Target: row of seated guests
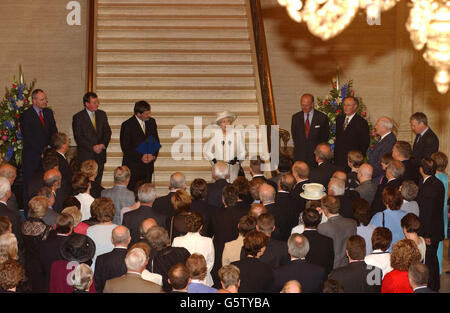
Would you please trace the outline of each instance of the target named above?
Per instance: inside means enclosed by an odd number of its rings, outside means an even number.
[[[149,277],[157,277],[156,281],[165,291],[169,291],[168,274],[173,265],[186,262],[191,254],[199,253],[204,256],[207,267],[204,285],[220,287],[219,269],[228,262],[245,268],[245,275],[250,275],[257,266],[251,264],[261,262],[273,270],[263,270],[266,275],[259,274],[242,279],[240,291],[247,292],[279,291],[281,284],[273,285],[279,275],[273,273],[299,259],[307,258],[288,245],[292,236],[302,231],[310,243],[306,253],[309,263],[315,264],[323,273],[321,279],[310,279],[318,285],[309,289],[309,280],[301,277],[297,279],[302,285],[304,292],[320,292],[322,284],[331,271],[347,265],[350,258],[346,249],[348,239],[357,233],[358,223],[366,242],[371,237],[367,221],[375,225],[377,216],[384,216],[380,226],[385,226],[393,234],[388,249],[400,239],[398,228],[403,227],[398,218],[391,221],[389,211],[398,211],[403,201],[400,191],[387,185],[381,191],[384,214],[373,214],[371,204],[359,198],[359,192],[345,187],[348,181],[346,172],[335,171],[326,185],[328,196],[318,198],[320,204],[308,202],[302,195],[303,186],[312,181],[315,174],[302,162],[296,162],[289,173],[278,175],[276,184],[265,178],[260,170],[261,159],[250,162],[250,171],[253,178],[250,182],[241,177],[231,184],[227,184],[228,166],[218,161],[213,170],[214,183],[207,184],[203,179],[195,179],[190,186],[191,197],[187,193],[185,179],[183,173],[174,173],[170,178],[170,194],[157,198],[152,184],[143,184],[138,187],[136,196],[125,188],[129,181],[130,173],[126,167],[119,167],[114,171],[115,188],[99,192],[103,197],[95,199],[91,192],[96,173],[95,162],[91,162],[92,173],[77,172],[72,177],[72,187],[75,197],[69,197],[63,204],[62,214],[53,215],[56,225],[44,220],[61,183],[55,167],[43,174],[57,178],[28,202],[30,209],[27,220],[19,226],[20,220],[8,216],[12,230],[17,238],[19,254],[24,250],[25,257],[19,258],[25,265],[25,273],[33,291],[52,291],[52,267],[55,260],[62,258],[61,247],[63,242],[75,232],[84,235],[95,243],[91,266],[95,274],[102,272],[97,266],[97,258],[115,250],[114,231],[122,223],[122,232],[129,231],[130,240],[127,245],[143,242],[149,246],[149,260],[146,265]],[[425,181],[432,175],[435,165],[434,159],[425,159],[419,170]],[[0,201],[7,203],[11,194],[9,179],[2,179],[0,183]],[[398,165],[395,160],[386,165],[387,182],[401,176],[401,170],[396,172]],[[329,145],[319,145],[315,158],[320,159],[322,152],[329,153]],[[426,239],[411,235],[417,247]],[[365,165],[361,164],[358,170],[357,179],[363,177]],[[119,202],[125,199],[117,194],[127,194],[131,196],[127,203]],[[259,276],[267,278],[266,282],[254,282]],[[255,221],[250,221],[249,213],[260,217]],[[105,286],[94,284],[97,290],[101,292]],[[255,235],[250,240],[246,243],[247,233]],[[371,252],[364,244],[364,254]],[[423,217],[420,204],[419,198],[419,216]],[[294,243],[304,241],[297,238]],[[349,153],[349,163],[353,160]],[[23,240],[22,248],[18,241]]]

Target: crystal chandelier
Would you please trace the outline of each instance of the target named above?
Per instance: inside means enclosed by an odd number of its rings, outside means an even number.
[[[406,26],[414,46],[418,51],[427,46],[423,56],[429,65],[434,67],[437,72],[434,79],[438,91],[443,94],[448,91],[450,79],[450,0],[411,0],[413,5]],[[278,0],[280,5],[285,6],[290,17],[297,22],[305,22],[310,32],[323,40],[327,40],[339,34],[351,23],[359,9],[364,9],[369,19],[376,19],[381,12],[393,8],[399,0]]]

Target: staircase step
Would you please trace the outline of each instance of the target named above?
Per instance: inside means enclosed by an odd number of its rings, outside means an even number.
[[[120,16],[127,17],[144,16],[149,18],[160,17],[174,18],[193,17],[197,16],[214,18],[226,16],[239,17],[246,16],[246,8],[244,4],[237,4],[229,5],[225,4],[213,5],[203,4],[195,5],[186,3],[177,5],[157,4],[148,3],[144,4],[132,4],[124,3],[124,5],[104,5],[100,4],[98,7],[98,16],[102,17],[106,16],[111,17],[116,17]]]
[[[160,40],[163,38],[172,40],[176,40],[178,38],[183,38],[185,41],[188,40],[198,39],[203,40],[208,38],[217,40],[217,38],[228,39],[233,39],[248,40],[249,34],[247,29],[216,30],[206,29],[157,29],[150,31],[138,28],[131,30],[98,30],[97,35],[99,39],[113,38],[118,41],[122,39],[156,39]]]
[[[178,5],[192,5],[190,6],[197,5],[245,5],[245,0],[170,0],[170,3],[166,0],[98,0],[98,4],[101,6],[112,6],[135,5],[173,5],[171,6]]]
[[[170,52],[179,51],[189,51],[193,52],[198,51],[221,52],[230,52],[234,51],[241,52],[247,52],[251,51],[250,43],[243,41],[225,41],[218,39],[214,41],[195,41],[191,42],[187,41],[141,41],[137,40],[122,42],[118,42],[115,40],[103,39],[97,41],[97,51],[143,51],[141,50],[150,51],[160,51],[164,52],[166,51]]]
[[[142,18],[137,16],[132,18],[122,17],[116,17],[112,18],[104,17],[100,17],[97,21],[98,30],[99,29],[118,28],[119,27],[123,29],[138,27],[144,29],[168,28],[181,29],[196,28],[211,29],[215,28],[220,29],[246,29],[248,26],[248,21],[244,18],[217,18],[213,19],[197,18],[179,18],[175,19],[171,18],[152,18],[150,19],[146,17]]]

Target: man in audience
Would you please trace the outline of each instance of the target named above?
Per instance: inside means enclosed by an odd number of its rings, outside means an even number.
[[[39,190],[38,195],[39,196],[43,196],[47,198],[48,200],[49,206],[47,211],[45,215],[42,219],[46,225],[51,226],[53,227],[59,214],[57,213],[53,210],[53,206],[55,202],[55,197],[53,192],[51,188],[50,187],[44,186]]]
[[[329,144],[325,143],[321,143],[316,147],[314,152],[317,164],[318,164],[317,168],[312,168],[310,175],[310,183],[317,183],[321,184],[326,187],[330,179],[335,172],[338,168],[333,164],[331,162],[333,158],[333,152]]]
[[[169,187],[169,193],[164,196],[156,198],[154,202],[154,208],[165,215],[171,217],[175,215],[175,212],[171,203],[171,198],[174,193],[179,190],[186,190],[186,182],[185,175],[179,172],[175,172],[170,176]],[[165,225],[160,223],[159,223],[159,225]]]
[[[72,189],[72,179],[73,173],[71,168],[68,162],[67,163],[66,155],[70,149],[68,136],[64,133],[57,133],[52,136],[51,140],[51,144],[52,148],[56,150],[58,159],[58,168],[60,172],[62,177],[61,182],[61,186],[60,191],[62,195],[61,197],[63,200],[72,195],[73,190]]]
[[[186,262],[186,266],[190,274],[191,281],[188,285],[188,293],[216,293],[217,289],[210,287],[205,284],[205,280],[208,272],[207,267],[206,259],[202,254],[194,253],[188,258]]]
[[[131,239],[130,233],[129,229],[124,226],[118,226],[113,229],[111,238],[114,248],[112,251],[98,256],[96,260],[94,278],[96,290],[97,293],[102,293],[107,280],[122,276],[128,271],[125,262],[125,258],[127,253],[127,249]]]
[[[317,293],[321,292],[325,278],[326,278],[324,269],[317,265],[309,263],[305,259],[309,251],[309,240],[303,235],[295,233],[290,236],[288,242],[288,249],[291,259],[289,263],[280,267],[274,271],[274,281],[271,290],[273,292],[280,292],[287,281],[296,280],[301,284],[303,293]]]
[[[274,188],[268,184],[263,184],[260,188],[259,192],[261,201],[266,208],[268,213],[272,214],[275,219],[275,230],[272,235],[274,239],[286,241],[289,236],[291,228],[288,227],[291,225],[289,219],[291,215],[289,211],[289,207],[284,207],[278,206],[275,202],[275,196],[276,192]]]
[[[4,177],[8,179],[10,183],[11,188],[12,187],[14,183],[17,176],[17,171],[15,167],[8,163],[4,163],[0,165],[0,177]],[[7,202],[7,207],[11,210],[19,212],[19,206],[17,200],[16,195],[12,192],[10,197]]]
[[[131,173],[127,166],[120,166],[114,169],[114,185],[112,188],[106,189],[101,192],[101,197],[105,197],[109,198],[113,200],[115,209],[115,213],[113,221],[114,224],[120,224],[120,212],[124,207],[128,207],[132,206],[135,202],[135,198],[134,193],[127,188],[130,178]]]
[[[167,216],[153,206],[156,197],[156,193],[155,189],[152,184],[148,183],[141,185],[138,192],[138,196],[141,206],[137,209],[126,213],[123,217],[123,225],[127,227],[130,231],[132,240],[130,241],[133,243],[138,242],[140,233],[139,230],[142,220],[149,218],[153,218],[157,221],[158,225],[166,225]]]
[[[365,240],[361,236],[355,235],[348,238],[346,244],[346,254],[349,260],[349,264],[333,270],[329,278],[339,281],[343,288],[345,293],[379,293],[381,289],[382,272],[381,269],[367,265],[364,260],[366,253]]]
[[[416,166],[420,166],[422,158],[427,157],[431,157],[431,155],[439,150],[439,140],[435,133],[429,128],[427,116],[421,112],[415,112],[410,118],[410,123],[412,131],[417,135],[414,141],[412,152],[413,162]]]
[[[282,289],[280,293],[302,293],[302,288],[300,283],[296,280],[293,280],[286,282]]]
[[[352,190],[359,186],[359,182],[357,178],[357,175],[359,167],[363,164],[364,160],[364,157],[361,152],[355,150],[351,150],[348,154],[348,160],[347,164],[351,171],[347,173],[348,178],[346,180],[346,186],[348,186],[348,188]]]
[[[269,213],[266,213],[259,216],[257,220],[256,230],[257,230],[265,234],[269,239],[268,243],[264,252],[259,260],[269,265],[274,269],[279,267],[288,263],[289,259],[288,248],[286,242],[282,241],[272,238],[272,234],[276,228],[275,224],[275,220],[273,215]]]
[[[373,167],[369,164],[365,163],[360,166],[358,170],[357,178],[360,183],[355,189],[360,195],[360,197],[367,201],[370,206],[373,201],[377,189],[377,185],[372,182],[373,172]]]
[[[237,207],[239,208],[241,212],[245,212],[245,214],[247,213],[250,208],[249,197],[249,182],[245,177],[241,176],[239,176],[234,180],[232,184],[238,191],[238,200],[236,206]]]
[[[223,206],[222,199],[222,192],[223,188],[229,184],[227,180],[229,177],[229,171],[228,164],[222,161],[218,161],[213,167],[212,171],[212,177],[215,182],[207,184],[207,194],[206,199],[207,203],[216,207],[220,208]]]
[[[54,196],[54,203],[52,206],[54,210],[58,213],[62,211],[62,206],[64,200],[66,200],[62,197],[66,196],[61,192],[61,183],[62,179],[61,172],[57,169],[50,169],[44,173],[43,180],[44,178],[44,185],[51,188],[52,192]]]
[[[343,99],[343,108],[344,114],[339,115],[336,119],[336,138],[334,154],[335,154],[335,165],[346,167],[346,172],[349,170],[347,166],[347,155],[350,150],[356,150],[361,152],[365,156],[370,143],[370,139],[368,122],[356,112],[360,102],[354,97],[350,96]]]
[[[408,271],[408,276],[409,282],[414,293],[436,293],[436,292],[427,287],[428,282],[429,278],[429,272],[428,268],[425,264],[421,263],[412,263]]]
[[[45,185],[44,178],[43,178],[45,173],[50,170],[55,170],[59,171],[58,169],[59,163],[56,151],[52,149],[47,149],[44,154],[42,161],[42,165],[32,176],[28,184],[27,188],[27,192],[28,198],[24,198],[24,202],[25,212],[26,214],[28,212],[28,208],[27,203],[32,197],[36,196],[41,187]],[[24,215],[27,216],[27,214]]]
[[[277,190],[277,185],[272,181],[271,181],[264,176],[264,171],[263,169],[265,160],[264,162],[259,155],[254,158],[250,158],[250,173],[252,177],[252,180],[258,178],[264,179],[265,183],[266,183],[270,185],[276,190]]]
[[[249,209],[248,215],[252,216],[256,218],[258,218],[261,214],[266,213],[267,213],[267,209],[263,204],[259,203],[254,203],[253,205],[252,203],[250,210]]]
[[[168,282],[172,287],[171,293],[187,293],[188,291],[188,286],[191,281],[190,274],[188,268],[183,264],[177,264],[172,266],[168,272]]]
[[[414,213],[418,218],[419,216],[419,212],[420,212],[418,203],[416,201],[419,191],[419,187],[411,180],[405,180],[402,183],[401,187],[400,185],[400,191],[403,198],[403,203],[400,209],[408,213]]]
[[[343,217],[339,214],[340,208],[340,203],[339,199],[333,196],[328,195],[321,198],[321,209],[328,219],[326,223],[319,224],[318,229],[319,233],[333,239],[334,259],[333,269],[349,264],[345,252],[346,240],[351,236],[356,234],[356,221],[352,219]]]
[[[389,117],[383,116],[376,121],[375,127],[375,132],[380,138],[373,148],[369,152],[368,157],[369,163],[373,168],[373,177],[378,178],[384,175],[384,172],[381,166],[381,157],[385,154],[391,152],[393,147],[397,140],[396,135],[392,132],[393,126],[393,121]]]
[[[279,208],[280,207],[287,208],[287,212],[289,213],[289,222],[288,229],[291,229],[297,224],[300,212],[297,205],[298,203],[296,199],[292,196],[291,192],[295,183],[295,177],[289,173],[286,173],[282,175],[278,181],[278,191],[275,197],[275,202]]]
[[[292,175],[294,176],[295,182],[294,186],[292,188],[291,194],[295,200],[297,209],[300,214],[304,207],[305,201],[300,195],[303,191],[303,185],[311,182],[309,178],[310,172],[308,165],[304,162],[300,161],[296,161],[292,167]]]
[[[252,216],[247,215],[240,218],[238,225],[238,229],[239,235],[237,239],[230,241],[225,243],[222,256],[222,266],[228,265],[233,262],[240,260],[244,237],[250,231],[256,229],[257,220],[258,219]]]
[[[329,136],[329,123],[327,115],[314,109],[314,97],[310,94],[304,94],[301,98],[301,105],[302,111],[296,113],[292,116],[291,129],[292,138],[294,143],[294,157],[295,161],[302,161],[307,163],[311,167],[316,166],[313,151],[318,144],[322,142],[328,142]]]
[[[199,178],[193,180],[190,186],[190,194],[192,198],[191,206],[191,210],[202,214],[204,218],[204,226],[200,232],[203,236],[212,237],[212,231],[211,218],[217,208],[207,203],[206,199],[207,193],[207,185],[206,180]]]
[[[269,179],[277,185],[278,185],[278,182],[281,176],[290,172],[292,165],[292,161],[286,156],[282,154],[280,154],[279,157],[279,162],[278,167],[276,170],[276,175]]]
[[[147,265],[148,259],[144,251],[140,248],[135,248],[126,253],[125,262],[127,270],[126,274],[122,276],[108,280],[106,282],[103,292],[106,293],[162,293],[161,286],[160,286],[152,282],[142,279],[141,275]]]
[[[230,264],[226,265],[219,269],[218,274],[218,275],[220,279],[221,287],[224,289],[219,290],[218,293],[238,293],[238,291],[240,284],[240,271],[238,267],[234,265]]]
[[[316,230],[321,221],[321,215],[316,209],[312,208],[308,208],[303,211],[302,217],[305,228],[303,234],[307,238],[309,242],[309,250],[306,256],[306,261],[317,265],[322,267],[325,271],[326,278],[333,268],[334,260],[334,255],[333,240],[330,238],[321,234]]]
[[[394,160],[387,166],[386,173],[387,183],[378,185],[376,193],[373,201],[371,207],[371,214],[372,216],[379,212],[383,212],[386,208],[383,203],[382,198],[383,190],[387,187],[393,187],[397,189],[399,188],[402,182],[401,178],[404,172],[404,166],[401,161]]]
[[[435,177],[436,169],[436,162],[428,157],[421,159],[419,170],[424,182],[420,186],[418,198],[420,225],[419,235],[425,239],[426,249],[425,263],[428,267],[430,272],[428,287],[434,291],[439,291],[440,287],[440,282],[439,267],[437,253],[439,242],[444,239],[444,223],[442,209],[445,197],[445,189],[440,180]]]
[[[22,253],[23,244],[22,241],[22,228],[21,230],[22,224],[21,217],[19,212],[11,210],[7,205],[7,202],[10,197],[12,193],[10,183],[8,179],[4,177],[0,177],[0,216],[4,216],[8,217],[11,224],[11,228],[18,242],[19,253]]]
[[[345,181],[337,178],[331,178],[328,187],[328,195],[334,196],[339,199],[340,203],[340,209],[339,214],[346,218],[353,218],[352,207],[352,203],[355,197],[345,194]]]
[[[418,185],[421,179],[417,164],[415,164],[411,158],[412,154],[412,150],[411,146],[408,142],[404,141],[397,141],[393,147],[392,152],[392,156],[394,160],[397,160],[402,162],[404,166],[405,170],[402,179],[405,180],[412,180]]]
[[[261,202],[259,196],[259,189],[265,182],[265,180],[261,178],[256,178],[249,181],[249,192],[250,196],[253,201],[251,204],[260,204]]]

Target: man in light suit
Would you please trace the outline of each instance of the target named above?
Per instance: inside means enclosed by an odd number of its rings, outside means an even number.
[[[321,198],[321,208],[328,219],[326,223],[319,224],[318,229],[319,233],[333,239],[333,246],[335,255],[333,267],[334,269],[348,264],[348,260],[345,253],[346,240],[351,236],[356,234],[356,221],[352,219],[342,217],[339,213],[340,207],[339,199],[333,196],[328,195]]]
[[[113,223],[119,225],[121,221],[120,220],[120,213],[122,208],[132,206],[135,202],[135,196],[133,192],[127,189],[128,184],[130,179],[130,169],[126,166],[118,166],[114,171],[114,187],[106,189],[101,192],[101,197],[105,197],[109,198],[113,200],[115,209],[115,213]]]
[[[348,173],[350,169],[347,165],[347,155],[350,150],[356,150],[361,152],[365,156],[370,143],[369,128],[367,121],[364,118],[357,114],[357,110],[360,102],[354,97],[346,97],[343,102],[343,108],[344,114],[340,115],[336,118],[336,140],[334,153],[335,159],[335,164],[339,166],[345,167]]]
[[[158,155],[159,150],[153,154],[149,153],[144,154],[136,150],[139,146],[151,136],[152,136],[155,143],[159,142],[159,138],[155,119],[151,117],[151,106],[145,101],[139,101],[135,103],[134,110],[134,116],[131,117],[126,121],[122,123],[120,133],[120,144],[123,155],[122,165],[128,166],[131,172],[131,178],[128,187],[130,190],[134,190],[136,183],[142,180],[147,183],[152,182],[152,177],[154,169],[154,163]]]
[[[301,98],[301,105],[302,111],[298,112],[292,116],[291,132],[294,143],[294,157],[295,161],[304,161],[311,167],[315,167],[316,163],[314,155],[314,150],[319,143],[328,142],[329,136],[329,121],[327,116],[323,113],[314,109],[314,97],[310,94],[304,94]]]
[[[92,92],[88,92],[83,97],[83,102],[85,109],[75,114],[72,120],[72,127],[75,140],[77,144],[78,162],[79,167],[85,160],[95,160],[98,166],[98,173],[95,181],[99,184],[101,184],[103,173],[104,165],[106,162],[106,150],[110,141],[112,132],[105,112],[98,109],[99,105],[98,96]]]
[[[419,166],[422,158],[427,157],[431,157],[431,155],[439,150],[439,140],[435,133],[428,127],[428,123],[427,116],[421,112],[417,112],[412,115],[410,119],[410,123],[412,131],[417,135],[414,141],[412,154],[413,158],[413,163]]]
[[[106,293],[162,293],[162,287],[152,282],[142,279],[141,275],[148,262],[148,259],[144,251],[140,248],[135,248],[128,252],[125,258],[125,262],[127,269],[127,273],[120,277],[107,280],[103,292]]]
[[[368,157],[369,163],[373,168],[373,178],[379,180],[380,176],[384,176],[384,172],[381,166],[381,159],[384,154],[391,152],[393,147],[397,140],[395,135],[392,131],[393,125],[393,121],[388,117],[382,115],[377,121],[375,125],[375,130],[376,134],[380,137],[379,141],[375,144],[374,148],[370,151]]]

